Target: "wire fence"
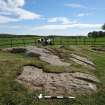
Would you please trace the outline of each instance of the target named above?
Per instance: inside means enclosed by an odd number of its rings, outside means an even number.
[[[98,38],[53,38],[52,43],[52,45],[105,45],[105,37],[104,39],[100,38],[102,39]],[[36,45],[37,43],[38,38],[0,38],[0,48],[12,47],[23,46],[32,45]]]
[[[11,47],[24,46],[31,45],[35,45],[37,41],[37,38],[1,38],[0,41],[0,48]]]

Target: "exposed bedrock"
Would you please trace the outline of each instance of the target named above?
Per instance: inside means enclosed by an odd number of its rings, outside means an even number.
[[[98,82],[99,84],[99,80],[93,75],[84,73],[76,72],[75,70],[75,73],[49,73],[43,72],[43,70],[39,68],[37,68],[33,66],[24,66],[23,68],[23,72],[17,77],[17,81],[34,90],[42,90],[46,92],[51,95],[65,95],[70,94],[68,95],[77,94],[86,94],[96,92],[98,88],[97,87]],[[23,53],[27,55],[28,56],[35,57],[39,57],[40,59],[41,60],[46,62],[54,66],[67,66],[65,67],[69,69],[70,63],[65,62],[60,59],[60,57],[59,57],[50,51],[46,49],[42,48],[38,48],[34,46],[27,46],[29,47],[14,48],[10,48],[4,49],[1,51],[6,51],[12,53]],[[71,60],[77,64],[79,64],[86,67],[91,69],[95,69],[95,64],[87,58],[79,55],[74,54],[70,54],[70,60]]]
[[[12,48],[8,48],[1,50],[4,51],[5,51],[13,53],[24,53],[28,56],[33,57],[39,57],[41,60],[46,62],[54,66],[69,66],[72,64],[63,61],[59,58],[61,57],[59,57],[50,51],[46,49],[42,48],[39,48],[35,46],[29,46],[27,47]],[[85,57],[80,56],[76,54],[70,54],[70,60],[74,61],[76,63],[91,69],[95,69],[95,64],[87,58]]]
[[[5,51],[13,53],[24,53],[28,56],[33,57],[39,57],[41,60],[46,62],[54,66],[70,66],[70,63],[64,62],[57,56],[52,53],[49,51],[43,48],[38,48],[34,46],[27,46],[29,47],[25,47],[21,48],[23,47],[19,48],[21,47],[17,48],[8,48],[1,50],[4,51]]]
[[[70,60],[74,61],[76,63],[91,69],[95,70],[95,64],[91,61],[85,57],[80,56],[75,54],[71,54],[71,56]]]
[[[42,71],[44,70],[35,67],[33,66],[24,66],[22,74],[17,77],[17,80],[21,83],[22,83],[27,86],[28,84],[31,88],[32,86],[32,89],[37,90],[44,90],[44,91],[49,93],[47,94],[54,95],[65,95],[70,94],[68,95],[77,94],[82,94],[96,92],[97,90],[97,85],[95,84],[99,83],[99,80],[94,76],[89,75],[91,74],[78,73],[80,72],[72,73],[47,73]]]
[[[39,54],[40,55],[40,59],[54,66],[68,66],[71,64],[61,61],[61,59],[60,58],[49,51],[45,49],[41,48],[33,47],[27,47],[28,53],[32,54],[31,53],[35,54]],[[30,56],[31,56],[32,55],[30,55]]]

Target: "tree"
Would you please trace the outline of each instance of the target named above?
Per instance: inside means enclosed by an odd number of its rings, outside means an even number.
[[[102,26],[102,29],[105,30],[105,22]]]
[[[101,31],[92,31],[94,32],[89,32],[88,35],[88,37],[95,37],[93,38],[100,37],[105,37],[105,32]]]

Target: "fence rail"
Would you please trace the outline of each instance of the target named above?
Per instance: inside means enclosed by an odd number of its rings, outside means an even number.
[[[104,39],[94,38],[54,38],[52,42],[54,46],[55,45],[105,45],[105,37]],[[31,45],[35,45],[37,43],[37,39],[39,38],[0,38],[0,48],[11,47],[22,46]]]

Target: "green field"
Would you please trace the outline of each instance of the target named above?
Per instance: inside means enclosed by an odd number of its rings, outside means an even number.
[[[24,38],[0,38],[0,48],[10,47],[21,46],[30,45],[31,43],[31,45],[35,43],[38,38],[36,37],[26,37]]]
[[[53,42],[54,45],[105,45],[105,37],[99,38],[95,38],[81,37],[54,37]],[[41,38],[39,37],[23,37],[25,38],[21,37],[23,38],[0,38],[0,48],[11,47],[20,46],[31,45],[35,45],[37,41],[37,39]]]
[[[52,100],[43,100],[45,99],[39,100],[34,98],[34,97],[39,95],[40,92],[38,91],[34,91],[28,90],[23,86],[15,81],[16,77],[22,72],[22,69],[21,69],[23,65],[32,64],[42,68],[46,71],[49,72],[60,72],[64,71],[64,68],[53,67],[48,65],[47,63],[43,62],[36,58],[28,57],[24,56],[24,54],[13,54],[0,51],[0,105],[105,105],[105,52],[99,53],[101,52],[96,52],[92,51],[90,45],[94,46],[99,45],[97,46],[103,45],[101,46],[105,45],[105,37],[101,38],[97,38],[77,37],[54,37],[53,44],[53,46],[47,46],[51,48],[53,48],[56,52],[57,50],[60,57],[61,55],[66,61],[69,56],[69,52],[65,52],[68,51],[76,53],[82,54],[86,56],[93,60],[96,65],[96,71],[90,73],[93,73],[98,77],[101,82],[99,85],[99,87],[98,92],[91,95],[88,95],[78,96],[75,98],[77,99],[72,101],[67,99],[61,100],[54,99]],[[36,40],[41,37],[26,37],[22,38],[0,38],[0,48],[15,47],[21,46],[36,45]],[[74,64],[75,68],[76,71],[80,70],[80,71],[84,72],[88,72],[88,70],[84,71],[84,68],[78,69],[76,69],[76,67],[78,68],[79,66]],[[58,45],[65,45],[65,46],[62,53],[62,50],[58,49]],[[66,53],[66,57],[65,55]]]
[[[96,69],[95,71],[91,71],[91,73],[93,73],[98,77],[101,82],[99,85],[99,89],[98,89],[97,93],[96,93],[89,95],[76,96],[76,100],[70,101],[72,100],[67,99],[61,100],[54,99],[50,100],[41,99],[43,100],[35,99],[34,97],[38,95],[39,95],[40,92],[38,91],[32,91],[27,89],[23,86],[15,81],[16,77],[22,72],[22,67],[23,65],[32,64],[42,68],[47,71],[54,72],[55,69],[50,66],[44,62],[40,61],[38,58],[34,57],[27,57],[23,54],[13,54],[6,52],[4,52],[0,51],[0,105],[105,105],[105,52],[101,53],[92,51],[90,46],[65,46],[65,48],[61,50],[57,48],[59,47],[56,45],[57,46],[52,46],[52,48],[60,52],[66,61],[69,53],[67,52],[66,51],[72,51],[79,54],[82,54],[89,57],[96,65]],[[56,71],[61,72],[59,68],[56,68]],[[74,50],[72,49],[73,47],[74,49]],[[67,54],[66,55],[66,56],[63,55]],[[64,52],[65,50],[65,53],[62,52]],[[82,68],[81,70],[83,71]],[[77,67],[78,69],[78,66]]]

